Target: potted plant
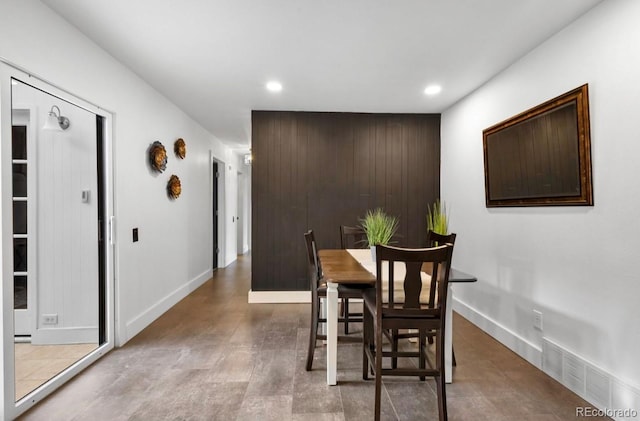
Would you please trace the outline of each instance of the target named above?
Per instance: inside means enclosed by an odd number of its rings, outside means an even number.
[[[429,204],[428,206],[427,221],[427,228],[438,234],[447,235],[448,233],[448,217],[445,203],[437,199],[434,203],[432,208]]]
[[[364,218],[360,220],[363,229],[367,237],[367,241],[371,251],[373,261],[375,261],[375,246],[379,244],[382,245],[388,245],[396,232],[398,227],[398,217],[388,215],[380,208],[373,210],[368,210]]]

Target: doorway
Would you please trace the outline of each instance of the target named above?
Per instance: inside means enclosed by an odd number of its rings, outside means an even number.
[[[238,171],[237,174],[237,215],[236,219],[237,241],[237,255],[243,255],[245,251],[244,230],[245,223],[246,219],[244,207],[245,188],[245,178],[243,173]]]
[[[212,184],[212,237],[213,241],[212,256],[212,269],[215,270],[218,268],[219,242],[219,190],[218,186],[220,178],[219,165],[216,161],[213,161],[212,166],[213,181]]]
[[[10,188],[3,189],[2,204],[3,279],[14,280],[3,288],[3,300],[13,305],[3,307],[2,337],[5,366],[4,387],[4,419],[12,419],[28,409],[96,360],[113,347],[113,251],[107,221],[113,213],[110,142],[111,114],[5,64],[0,62],[1,153],[0,169]]]

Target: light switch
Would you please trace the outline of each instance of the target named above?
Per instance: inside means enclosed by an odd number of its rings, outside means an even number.
[[[90,199],[90,190],[83,190],[82,193],[82,203],[89,203]]]

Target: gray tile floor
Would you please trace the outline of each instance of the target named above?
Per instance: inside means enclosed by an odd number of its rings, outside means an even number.
[[[361,345],[340,343],[338,351],[338,386],[328,387],[326,383],[324,347],[318,345],[312,372],[304,370],[308,337],[309,305],[247,305],[247,292],[250,287],[250,256],[245,256],[227,268],[218,270],[214,277],[171,309],[123,347],[111,352],[23,416],[24,420],[226,420],[372,420],[374,382],[361,380]],[[589,405],[458,315],[454,319],[454,341],[458,365],[454,370],[454,383],[446,387],[450,420],[543,421],[575,420],[575,407]],[[382,420],[437,420],[437,409],[433,381],[408,378],[385,378],[382,396]]]

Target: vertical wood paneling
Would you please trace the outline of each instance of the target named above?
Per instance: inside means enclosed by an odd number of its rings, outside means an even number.
[[[401,223],[398,244],[406,246],[422,246],[426,237],[426,207],[439,196],[439,164],[440,158],[439,115],[408,115],[253,111],[252,116],[252,243],[252,290],[308,290],[303,234],[308,228],[315,231],[319,248],[339,248],[339,225],[355,225],[368,209],[383,207],[387,212],[399,216]]]

